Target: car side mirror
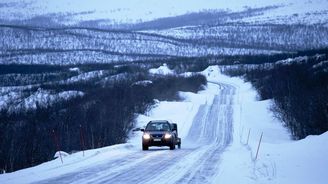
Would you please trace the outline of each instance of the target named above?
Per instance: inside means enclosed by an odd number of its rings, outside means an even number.
[[[139,130],[143,132],[146,130],[142,128],[142,129]]]
[[[133,132],[138,131],[140,131],[140,128],[136,128],[132,130]]]
[[[172,124],[171,128],[172,126],[172,131],[177,131],[177,124],[176,123],[172,123]]]

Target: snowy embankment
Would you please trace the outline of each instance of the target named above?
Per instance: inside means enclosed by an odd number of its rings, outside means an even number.
[[[215,183],[296,183],[327,183],[328,177],[325,172],[328,168],[328,160],[325,154],[328,150],[328,132],[318,136],[310,136],[303,140],[297,141],[292,141],[290,135],[281,122],[274,118],[274,114],[270,110],[271,104],[271,100],[258,101],[256,92],[252,87],[250,83],[244,83],[240,78],[231,78],[220,74],[214,75],[212,71],[217,70],[212,68],[206,72],[209,81],[218,81],[236,86],[238,90],[237,95],[235,100],[236,104],[234,111],[234,140],[231,146],[225,152],[222,157],[221,169]],[[255,159],[260,137],[263,132],[263,136],[257,158]]]
[[[136,127],[144,127],[149,120],[158,119],[167,119],[177,123],[179,128],[179,134],[183,141],[189,131],[200,106],[213,103],[214,97],[220,89],[219,83],[228,84],[236,87],[236,93],[234,101],[233,124],[233,142],[227,148],[220,157],[220,161],[216,171],[215,178],[209,183],[287,183],[324,183],[328,182],[328,176],[323,173],[328,169],[328,160],[326,156],[328,145],[327,146],[328,133],[318,136],[312,136],[300,141],[292,141],[287,130],[283,128],[281,123],[273,118],[273,114],[269,110],[271,101],[257,101],[255,92],[249,83],[245,83],[239,78],[230,78],[220,74],[218,67],[214,66],[208,68],[202,73],[207,76],[209,82],[206,89],[196,94],[188,92],[179,93],[185,100],[181,102],[173,102],[163,101],[159,102],[146,114],[138,116]],[[194,160],[183,159],[197,154],[207,147],[201,147],[184,156],[183,153],[190,151],[183,142],[182,150],[173,151],[162,149],[154,149],[148,152],[141,151],[141,132],[131,132],[130,138],[127,143],[91,150],[86,150],[83,157],[82,151],[64,157],[62,164],[59,158],[37,166],[7,174],[0,175],[0,183],[25,183],[36,182],[48,179],[55,179],[59,176],[64,179],[66,174],[70,178],[72,173],[78,177],[76,183],[80,180],[84,183],[93,182],[99,182],[118,173],[134,168],[140,164],[147,168],[148,161],[157,156],[169,155],[182,156],[180,161],[171,165],[171,170],[175,171],[176,167],[188,168],[194,164]],[[255,156],[259,138],[263,131],[263,137],[257,160]],[[172,173],[175,177],[184,176],[183,168],[180,173]],[[166,65],[159,68],[168,71]],[[248,132],[250,132],[249,140],[247,145]],[[86,179],[79,178],[79,173]],[[157,75],[160,71],[153,70]],[[58,182],[67,180],[53,180]],[[83,176],[88,173],[92,176]],[[161,183],[161,178],[156,182]],[[170,172],[169,169],[162,172]]]

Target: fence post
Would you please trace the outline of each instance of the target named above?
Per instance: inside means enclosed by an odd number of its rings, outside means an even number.
[[[244,126],[242,126],[242,130],[240,134],[240,142],[242,143],[243,132],[244,130]]]
[[[255,160],[257,160],[259,150],[262,138],[263,134],[263,133],[262,131],[260,138],[257,150]]]
[[[61,161],[63,164],[63,160],[61,154],[59,143],[56,135],[54,130],[53,129],[53,134],[56,146],[57,146],[57,150],[58,150]]]
[[[80,141],[81,147],[83,154],[83,158],[85,154],[84,153],[85,148],[84,139],[83,132],[81,124],[80,125]]]
[[[246,145],[248,145],[250,135],[251,129],[249,128],[247,139]]]

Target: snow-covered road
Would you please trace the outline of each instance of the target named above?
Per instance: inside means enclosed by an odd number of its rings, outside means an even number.
[[[232,78],[222,75],[218,66],[212,66],[201,72],[210,81],[205,89],[197,93],[183,92],[179,93],[184,100],[179,102],[171,101],[158,101],[150,111],[144,114],[139,114],[136,119],[137,127],[145,126],[149,120],[158,119],[167,119],[178,124],[179,134],[182,139],[182,149],[171,150],[167,148],[151,147],[149,151],[141,151],[141,138],[142,132],[134,132],[130,134],[127,143],[89,150],[85,150],[85,154],[78,152],[65,156],[62,163],[58,158],[34,167],[23,169],[12,173],[0,174],[0,184],[51,183],[154,183],[160,184],[175,183],[227,183],[264,184],[281,183],[285,184],[294,183],[306,184],[311,183],[326,184],[328,180],[326,173],[328,162],[326,155],[328,146],[327,142],[328,132],[318,136],[310,136],[305,139],[297,141],[292,141],[288,132],[279,120],[273,118],[274,114],[270,110],[272,100],[257,100],[257,94],[250,83],[246,83],[238,78]],[[258,146],[259,137],[263,132],[263,138],[258,158],[254,159]]]
[[[37,182],[40,183],[129,183],[133,184],[138,183],[169,183],[211,183],[213,176],[214,178],[220,169],[220,156],[225,149],[232,141],[232,117],[233,110],[232,106],[235,93],[235,88],[229,84],[217,83],[218,89],[213,101],[199,106],[198,111],[194,118],[190,129],[186,137],[182,140],[183,145],[182,149],[172,151],[167,148],[152,148],[148,151],[144,151],[132,152],[126,155],[123,155],[115,159],[108,158],[109,161],[89,168],[86,168],[50,179]]]

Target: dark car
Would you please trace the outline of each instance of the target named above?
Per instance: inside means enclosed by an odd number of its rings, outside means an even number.
[[[176,145],[178,145],[178,148],[181,148],[181,140],[178,136],[177,124],[164,120],[157,120],[153,121],[150,121],[147,125],[145,129],[140,130],[144,132],[142,138],[142,149],[144,150],[148,150],[150,146],[169,146],[170,150],[174,150]]]

